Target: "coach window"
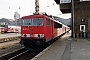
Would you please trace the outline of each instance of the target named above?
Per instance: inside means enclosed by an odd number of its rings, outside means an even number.
[[[62,24],[60,24],[56,22],[54,22],[54,28],[62,28]]]
[[[46,20],[46,25],[49,26],[50,26],[50,19],[48,17]]]

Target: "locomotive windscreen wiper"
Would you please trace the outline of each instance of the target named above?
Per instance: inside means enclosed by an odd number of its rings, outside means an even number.
[[[31,25],[31,23],[27,24],[30,25]]]
[[[37,25],[42,25],[42,22],[41,22]]]

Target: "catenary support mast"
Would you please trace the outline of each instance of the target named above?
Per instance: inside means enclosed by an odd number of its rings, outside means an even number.
[[[35,14],[39,14],[39,0],[35,0]]]

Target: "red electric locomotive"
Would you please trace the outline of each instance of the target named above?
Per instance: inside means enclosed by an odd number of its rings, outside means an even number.
[[[23,44],[24,44],[25,47],[40,47],[44,46],[45,43],[47,43],[53,39],[61,35],[67,31],[69,31],[65,29],[67,29],[67,26],[64,25],[58,21],[54,20],[51,18],[45,15],[39,15],[41,14],[37,15],[33,15],[25,16],[21,18],[21,39],[20,43]]]

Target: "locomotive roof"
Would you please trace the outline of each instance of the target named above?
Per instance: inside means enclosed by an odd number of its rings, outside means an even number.
[[[23,16],[22,19],[25,18],[36,17],[36,16],[39,17],[44,17],[46,15],[29,15],[27,16]]]
[[[58,23],[63,24],[59,21],[52,18],[54,17],[50,18],[52,17],[48,15],[30,15],[26,16],[23,16],[22,19],[27,18],[34,17],[38,16],[36,17],[45,17],[49,18],[54,21]]]

